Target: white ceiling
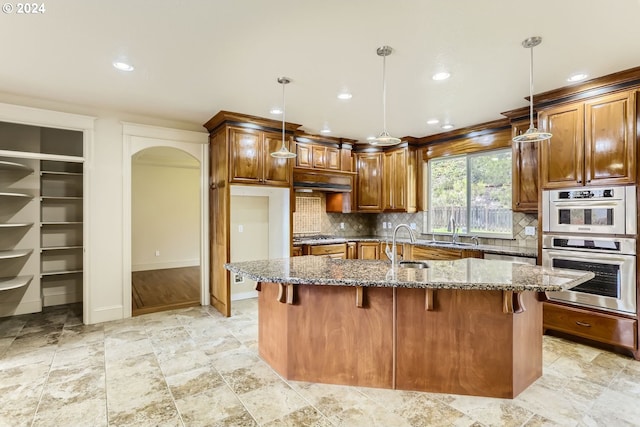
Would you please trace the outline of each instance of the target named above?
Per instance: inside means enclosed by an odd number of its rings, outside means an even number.
[[[537,34],[544,42],[534,49],[535,93],[568,85],[566,78],[574,72],[584,72],[593,78],[640,65],[640,0],[388,0],[108,0],[45,0],[46,13],[38,15],[0,14],[0,38],[2,45],[0,92],[180,121],[200,126],[221,109],[276,119],[268,111],[281,103],[282,89],[275,79],[284,75],[293,79],[287,87],[287,121],[303,124],[306,131],[317,134],[326,122],[333,135],[361,140],[382,131],[382,58],[376,55],[377,47],[388,44],[395,52],[387,58],[387,129],[393,136],[425,136],[443,131],[425,122],[434,117],[461,127],[501,118],[500,112],[525,106],[529,88],[529,50],[520,46],[523,39]],[[124,57],[137,68],[131,74],[115,70],[110,63]],[[446,69],[453,77],[440,83],[430,79],[433,73]],[[354,94],[350,101],[339,101],[335,95],[346,89]]]

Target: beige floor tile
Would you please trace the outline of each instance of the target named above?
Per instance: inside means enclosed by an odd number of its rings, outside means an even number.
[[[277,382],[253,390],[243,394],[239,395],[241,401],[255,420],[260,424],[265,424],[271,421],[282,418],[293,412],[309,405],[306,401],[288,385],[283,382]]]
[[[533,414],[532,412],[519,406],[509,399],[498,399],[477,397],[465,396],[460,396],[448,404],[452,407],[485,425],[491,425],[509,427],[521,426],[525,422],[530,419]]]
[[[310,406],[307,406],[288,414],[285,416],[264,424],[265,427],[329,427],[334,425],[316,409]]]
[[[66,403],[58,408],[38,411],[34,420],[33,427],[58,427],[63,426],[86,427],[100,427],[108,425],[107,420],[106,399],[88,399],[82,401]]]
[[[218,372],[213,367],[208,366],[166,377],[166,381],[175,400],[184,398],[190,395],[197,395],[207,390],[217,388],[224,384],[224,381]]]
[[[176,405],[186,426],[207,426],[223,420],[236,417],[240,417],[247,413],[246,410],[236,395],[225,384],[221,384],[216,387],[208,389],[201,393],[197,394],[187,395],[176,400]]]

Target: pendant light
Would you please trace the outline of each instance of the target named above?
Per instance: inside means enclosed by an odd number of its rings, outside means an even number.
[[[275,158],[286,159],[293,158],[297,157],[295,153],[291,152],[286,148],[285,141],[285,86],[292,81],[286,77],[281,77],[276,80],[282,85],[282,143],[281,148],[277,151],[270,153],[271,156]]]
[[[402,141],[398,138],[393,137],[386,131],[386,57],[392,53],[392,48],[388,46],[383,46],[377,49],[377,55],[383,57],[383,82],[382,93],[383,115],[383,131],[375,138],[369,141],[370,145],[385,146],[389,146],[398,144]]]
[[[524,133],[513,138],[513,142],[537,142],[549,139],[553,136],[551,133],[540,131],[534,127],[533,108],[533,48],[542,42],[542,38],[535,36],[525,39],[522,43],[522,47],[530,49],[530,125],[529,129]]]

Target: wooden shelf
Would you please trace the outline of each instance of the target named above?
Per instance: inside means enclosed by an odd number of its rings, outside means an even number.
[[[4,250],[0,251],[0,260],[12,259],[19,258],[26,256],[27,256],[33,252],[33,249],[21,249],[17,250],[13,249],[15,250]]]
[[[33,280],[33,276],[18,276],[15,277],[0,278],[0,291],[4,290],[8,290],[15,289],[26,286]]]
[[[15,228],[28,227],[33,225],[35,223],[2,223],[4,224],[0,224],[0,229],[3,228]]]
[[[63,275],[72,274],[82,273],[83,271],[82,269],[78,269],[76,270],[66,270],[47,272],[41,272],[41,277],[47,277]]]
[[[9,197],[24,198],[28,198],[32,199],[34,197],[33,196],[28,194],[22,193],[4,192],[0,192],[0,197]]]
[[[40,174],[41,176],[48,175],[70,176],[77,177],[82,177],[84,173],[80,172],[74,172],[54,171],[41,171]]]
[[[7,161],[0,161],[0,170],[12,171],[16,171],[28,173],[32,173],[33,169],[28,166],[19,163]]]
[[[80,245],[74,245],[72,246],[67,246],[49,247],[45,247],[41,248],[41,252],[57,251],[68,250],[76,250],[81,249],[84,247]]]
[[[76,201],[83,200],[83,196],[46,196],[42,195],[44,196],[40,196],[41,201]]]

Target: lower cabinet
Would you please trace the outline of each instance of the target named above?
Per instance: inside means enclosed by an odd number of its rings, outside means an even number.
[[[483,258],[483,252],[478,250],[443,248],[433,247],[411,246],[411,256],[407,259],[422,260],[451,260],[467,258]]]
[[[357,242],[357,258],[359,259],[372,260],[376,260],[380,259],[380,242]]]
[[[347,243],[340,243],[338,244],[314,245],[304,245],[302,250],[304,255],[326,256],[331,258],[340,259],[347,259]]]
[[[637,338],[637,320],[583,309],[546,301],[543,305],[543,327],[545,331],[553,330],[588,339],[611,345],[627,348],[636,352],[638,347]]]
[[[293,247],[291,256],[302,256],[303,254],[303,252],[302,247],[298,246],[294,247]]]

